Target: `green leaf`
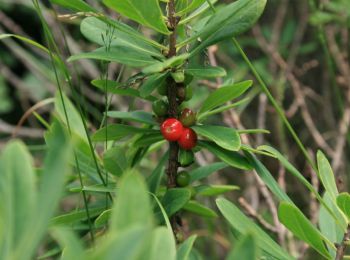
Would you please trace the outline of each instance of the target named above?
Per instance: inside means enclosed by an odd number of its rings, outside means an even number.
[[[215,172],[225,168],[228,167],[228,164],[221,162],[215,162],[217,163],[212,163],[208,165],[200,167],[197,168],[189,172],[189,174],[191,178],[190,182],[192,183],[193,182],[207,177],[213,173],[215,173]]]
[[[184,18],[180,20],[179,25],[183,25],[188,23],[190,21],[194,19],[202,14],[207,11],[210,7],[210,5],[208,3],[209,1],[211,5],[215,4],[218,0],[205,0],[207,1],[203,4],[193,12],[191,14]]]
[[[233,151],[230,151],[226,150],[212,142],[204,141],[199,141],[197,145],[199,147],[207,149],[221,160],[231,166],[235,168],[236,168],[244,170],[251,170],[252,166],[245,157],[238,153]]]
[[[319,228],[322,234],[333,243],[340,243],[343,237],[344,233],[344,231],[338,226],[333,217],[325,208],[322,204],[319,209],[318,224]],[[326,204],[330,208],[335,212],[336,212],[336,206],[330,196],[328,192],[324,192],[323,199]],[[328,251],[331,255],[334,259],[336,254],[336,253],[334,249],[327,244],[326,244]],[[346,222],[345,225],[346,227]]]
[[[84,259],[84,252],[82,242],[73,232],[73,231],[67,228],[63,227],[55,227],[52,231],[52,235],[59,244],[60,246],[63,250],[61,257],[62,260],[79,259]]]
[[[295,236],[304,241],[312,247],[323,256],[328,259],[331,258],[323,242],[327,242],[331,245],[333,244],[327,240],[311,223],[296,206],[290,203],[286,202],[281,202],[279,206],[278,212],[278,216],[282,224],[292,232]]]
[[[133,121],[151,125],[156,125],[156,123],[152,116],[153,115],[149,113],[144,111],[133,111],[129,112],[119,111],[108,111],[107,114],[108,117],[114,118],[123,119],[127,121]]]
[[[153,129],[143,128],[139,128],[127,125],[119,124],[111,124],[107,126],[107,137],[105,128],[102,128],[95,133],[92,137],[92,140],[97,142],[101,141],[112,140],[119,140],[130,135],[140,133],[158,133],[159,131]]]
[[[0,34],[0,39],[5,39],[11,37],[15,38],[31,45],[40,49],[46,53],[49,53],[49,51],[46,47],[42,45],[37,42],[25,37],[19,35],[13,34]]]
[[[79,137],[87,143],[87,138],[86,133],[82,119],[80,115],[75,107],[71,101],[63,94],[62,93],[62,97],[58,92],[55,97],[55,109],[58,114],[60,120],[63,124],[67,124],[67,120],[66,115],[68,118],[68,120],[71,131],[78,135]]]
[[[147,182],[149,189],[151,193],[156,193],[158,189],[162,176],[163,178],[164,172],[164,167],[168,159],[169,155],[169,154],[167,151],[161,158],[158,164],[152,172],[150,176],[147,178]]]
[[[70,213],[65,214],[52,218],[50,222],[50,225],[69,225],[79,221],[87,220],[87,216],[85,208],[84,210],[80,210],[74,211]],[[101,207],[97,208],[89,208],[90,217],[94,217],[98,215],[102,212],[105,207],[101,208]]]
[[[152,96],[150,96],[142,97],[137,89],[123,87],[122,84],[111,80],[98,80],[96,79],[91,82],[94,86],[100,89],[101,91],[115,94],[123,96],[127,96],[136,97],[147,100],[152,101],[156,100],[156,98]]]
[[[224,69],[221,67],[199,67],[197,68],[189,68],[185,69],[185,73],[189,74],[195,77],[202,78],[213,78],[224,77],[227,75],[225,69]]]
[[[96,10],[85,2],[81,0],[51,0],[49,1],[53,3],[74,11],[89,12],[96,12]]]
[[[155,144],[162,141],[165,141],[164,138],[160,132],[157,133],[147,134],[140,136],[140,138],[136,140],[133,144],[134,147],[145,147],[149,146],[153,144]]]
[[[169,217],[176,213],[177,212],[182,208],[183,208],[186,203],[190,200],[191,194],[190,190],[186,188],[174,188],[167,190],[167,191],[161,201],[162,205],[164,208],[166,212]]]
[[[177,260],[188,260],[189,258],[190,253],[193,247],[193,245],[197,237],[197,235],[192,235],[184,241],[184,242],[179,245],[177,252]]]
[[[183,209],[187,211],[198,215],[204,217],[212,218],[216,218],[217,216],[216,212],[209,208],[208,208],[196,201],[190,200],[192,201],[187,202]]]
[[[153,232],[152,237],[152,241],[150,247],[147,251],[149,250],[150,255],[148,259],[164,259],[175,260],[176,258],[176,246],[174,237],[173,233],[163,226],[159,227],[157,227]]]
[[[232,260],[236,259],[245,260],[260,259],[260,252],[259,248],[257,244],[257,240],[255,237],[254,233],[249,233],[242,237],[241,237],[227,258],[228,260]]]
[[[115,146],[110,149],[108,149],[103,155],[103,161],[105,169],[111,173],[116,176],[117,176],[121,177],[128,167],[127,160],[125,153],[125,150],[120,147]]]
[[[187,13],[192,11],[199,7],[204,3],[207,1],[205,0],[193,0],[187,7],[181,10],[176,13],[177,16],[182,16]]]
[[[99,246],[92,251],[86,254],[86,256],[84,259],[90,260],[103,259],[107,260],[118,259],[141,259],[143,254],[143,250],[148,242],[149,236],[150,231],[148,226],[143,226],[140,224],[136,225],[136,224],[117,232],[113,232],[103,239],[99,241]]]
[[[150,95],[155,89],[161,85],[165,84],[166,79],[168,75],[168,73],[163,73],[161,74],[155,74],[150,76],[141,86],[139,90],[140,91],[140,95],[143,97]]]
[[[74,61],[81,59],[94,59],[98,60],[114,62],[127,65],[131,67],[141,67],[148,66],[157,62],[157,61],[147,54],[143,52],[134,50],[124,46],[111,46],[109,50],[104,47],[99,48],[91,52],[73,55],[68,59],[68,63]]]
[[[319,173],[319,177],[325,189],[330,195],[335,202],[337,195],[338,197],[338,190],[335,181],[334,175],[331,167],[327,159],[324,154],[320,151],[318,151],[317,154],[317,162]]]
[[[111,28],[109,24],[95,17],[87,17],[81,22],[80,29],[82,33],[85,37],[91,41],[103,46],[106,44],[103,39],[107,40],[108,45],[118,47],[124,47],[155,57],[164,58],[160,51],[149,43],[148,44],[147,39],[142,39],[143,35],[141,33],[138,38],[132,34],[116,29]],[[130,27],[129,30],[135,30]],[[134,33],[138,33],[136,30]]]
[[[5,255],[15,248],[21,240],[25,232],[27,232],[30,227],[22,219],[30,219],[35,216],[36,198],[37,196],[35,188],[36,179],[33,167],[33,161],[27,149],[23,143],[16,140],[8,143],[2,153],[0,164],[0,195],[3,200],[0,204],[0,237],[5,238],[0,244],[0,258],[6,259]]]
[[[69,172],[69,161],[72,155],[71,145],[61,125],[56,122],[53,126],[53,130],[54,134],[52,139],[48,144],[48,152],[45,157],[43,170],[40,183],[36,206],[33,210],[35,213],[35,217],[26,219],[26,223],[29,228],[28,228],[26,233],[22,235],[21,241],[18,245],[14,259],[26,259],[34,254],[41,240],[47,229],[49,222],[57,207],[62,193],[65,177]]]
[[[203,185],[195,187],[196,193],[196,195],[207,196],[215,196],[231,191],[235,190],[239,190],[239,188],[238,186],[230,185],[209,185],[211,186],[206,185]]]
[[[103,211],[96,219],[94,223],[95,227],[101,227],[107,223],[110,219],[110,217],[112,213],[112,209],[108,209],[108,210]]]
[[[348,193],[342,193],[337,196],[336,201],[338,206],[347,217],[349,222],[350,220],[350,194]]]
[[[155,62],[155,63],[143,69],[142,72],[145,74],[152,74],[162,72],[166,70],[167,69],[177,67],[183,64],[185,61],[189,56],[188,52],[177,56],[175,56],[164,61],[159,62]]]
[[[199,114],[201,114],[205,112],[215,108],[229,101],[238,97],[244,93],[252,84],[252,80],[250,80],[238,83],[229,86],[225,86],[221,87],[210,94],[206,100],[204,102],[199,112]]]
[[[252,166],[253,166],[257,173],[267,186],[274,195],[281,201],[287,201],[292,202],[292,201],[286,193],[281,189],[279,185],[265,166],[257,159],[255,155],[250,152],[245,152],[246,156],[246,157]]]
[[[119,13],[141,24],[149,27],[157,31],[166,35],[170,33],[163,19],[163,15],[160,8],[158,0],[103,0],[104,4],[109,7],[115,10]]]
[[[245,216],[240,209],[233,204],[227,200],[222,198],[216,199],[216,203],[220,211],[231,226],[241,234],[246,234],[247,232],[251,232],[254,234],[260,248],[266,254],[276,259],[290,259],[288,260],[294,259],[286,252],[266,233],[256,224],[250,219]]]
[[[203,125],[200,125],[196,126],[192,126],[192,129],[198,134],[205,137],[214,142],[219,146],[227,150],[232,151],[237,151],[239,150],[241,146],[241,142],[240,137],[236,130],[235,129],[221,126]]]
[[[144,181],[138,173],[130,172],[125,175],[119,183],[117,191],[117,199],[114,205],[112,210],[111,225],[111,229],[115,231],[119,232],[123,230],[127,230],[131,227],[138,225],[145,227],[150,227],[152,224],[152,213],[149,196],[146,185]]]
[[[266,0],[239,0],[227,5],[223,8],[219,10],[208,20],[206,24],[202,29],[202,30],[195,34],[185,41],[187,43],[199,38],[201,39],[201,43],[192,51],[191,55],[193,55],[204,48],[226,39],[234,37],[238,35],[251,28],[255,23],[262,13],[264,9],[266,4]],[[185,43],[181,43],[182,46]]]

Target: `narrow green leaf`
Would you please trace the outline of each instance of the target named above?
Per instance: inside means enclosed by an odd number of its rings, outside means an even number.
[[[197,17],[198,17],[205,12],[210,8],[210,4],[214,5],[218,0],[206,0],[204,4],[203,4],[189,15],[186,17],[180,20],[179,25],[183,25],[186,24]],[[210,3],[209,5],[208,2]]]
[[[141,33],[138,38],[131,34],[120,30],[116,28],[114,29],[108,26],[112,26],[103,21],[95,17],[87,17],[81,22],[80,29],[82,33],[85,37],[91,41],[103,46],[106,44],[103,39],[110,39],[110,46],[122,47],[126,47],[132,50],[139,52],[144,53],[151,56],[162,58],[164,57],[159,50],[146,41],[148,39],[142,39],[143,35]],[[128,29],[133,30],[131,27]],[[137,33],[137,31],[134,32]]]
[[[235,190],[239,190],[239,188],[238,186],[230,185],[202,185],[195,187],[196,193],[196,195],[207,196],[215,196],[231,191]]]
[[[227,5],[223,8],[217,11],[208,21],[202,30],[192,36],[184,42],[190,42],[198,38],[201,38],[201,43],[192,51],[192,55],[196,53],[206,47],[214,44],[220,41],[234,37],[242,33],[252,27],[255,23],[262,13],[264,9],[266,4],[266,0],[239,0]]]
[[[35,187],[36,179],[33,167],[33,161],[29,152],[23,143],[17,140],[8,143],[2,153],[0,164],[1,164],[0,173],[0,195],[3,200],[0,206],[0,237],[7,238],[0,242],[0,256],[4,256],[16,247],[21,240],[23,236],[30,228],[22,219],[30,219],[35,216],[36,198],[37,196]]]
[[[166,212],[169,217],[176,213],[177,212],[182,208],[183,208],[186,203],[190,200],[191,194],[190,190],[186,188],[174,188],[167,190],[167,191],[161,201],[162,205],[164,208]]]
[[[147,100],[151,101],[155,101],[156,99],[155,97],[151,96],[142,97],[137,89],[122,86],[122,84],[111,80],[100,80],[96,79],[91,82],[94,86],[100,89],[101,91],[115,94],[123,96],[127,96],[136,97]]]
[[[241,143],[240,137],[236,130],[235,129],[221,126],[205,125],[199,125],[197,126],[192,126],[192,129],[198,134],[205,137],[214,142],[219,146],[227,150],[232,151],[237,151],[240,149]]]
[[[86,210],[84,209],[85,210],[80,210],[74,211],[70,213],[65,214],[52,218],[50,222],[50,225],[69,225],[74,223],[80,221],[86,220],[87,218]],[[100,208],[91,208],[89,209],[90,217],[94,217],[98,215],[102,212],[104,208],[98,207]]]
[[[321,232],[328,240],[334,243],[340,243],[343,237],[344,233],[343,229],[340,228],[337,224],[334,218],[327,210],[324,206],[325,205],[321,205],[319,210],[318,219],[318,225]],[[337,212],[336,206],[333,201],[328,192],[325,192],[323,196],[323,200],[326,204],[331,209],[335,212]],[[331,255],[334,259],[336,254],[336,253],[333,247],[331,247],[327,244],[326,244],[328,251]],[[345,225],[346,227],[346,222]]]
[[[338,190],[335,181],[334,175],[331,167],[327,159],[324,154],[320,151],[318,151],[317,154],[317,163],[319,172],[319,176],[322,183],[326,190],[330,195],[335,202],[337,195],[338,197]]]
[[[113,175],[118,176],[120,177],[126,170],[128,168],[127,159],[125,155],[125,150],[120,147],[117,147],[117,146],[107,150],[103,155],[103,162],[106,170],[113,174]]]
[[[254,235],[254,233],[249,233],[240,238],[236,245],[230,253],[226,259],[229,260],[236,260],[234,259],[247,260],[260,259],[260,252],[259,248],[257,244],[257,240]]]
[[[190,253],[193,247],[193,245],[197,237],[197,235],[193,235],[188,238],[182,243],[179,246],[177,252],[177,260],[188,260],[190,255]]]
[[[257,159],[255,155],[250,152],[245,152],[246,156],[246,157],[252,166],[253,166],[257,173],[261,178],[274,195],[281,201],[285,201],[292,202],[292,201],[289,197],[280,187],[276,181],[266,167]]]
[[[27,229],[25,234],[22,234],[21,241],[18,245],[16,252],[16,256],[12,259],[27,259],[34,254],[41,240],[47,229],[49,222],[57,207],[62,193],[65,177],[69,172],[69,162],[72,152],[70,143],[61,125],[55,122],[53,129],[54,134],[52,139],[48,144],[48,152],[45,157],[44,164],[38,195],[36,207],[34,207],[35,217],[27,219],[26,225],[31,228]]]
[[[300,239],[304,241],[312,247],[323,256],[328,259],[331,258],[323,242],[328,242],[332,245],[310,222],[296,206],[290,203],[286,202],[281,202],[279,206],[278,213],[279,218],[282,224],[287,228],[296,236]]]
[[[231,226],[241,234],[245,234],[248,232],[253,232],[260,248],[267,255],[272,257],[270,258],[291,260],[295,259],[286,252],[266,233],[256,224],[250,219],[243,214],[242,211],[233,204],[227,200],[222,198],[216,199],[216,203],[220,211]]]
[[[157,87],[164,84],[168,75],[168,73],[163,73],[161,74],[155,74],[150,76],[141,86],[139,90],[140,91],[140,95],[143,97],[149,96]]]
[[[233,151],[230,151],[226,150],[212,142],[204,141],[199,141],[197,145],[199,147],[207,149],[221,160],[231,166],[235,168],[236,168],[244,170],[251,170],[252,166],[245,157],[238,153]]]
[[[160,132],[156,133],[148,134],[145,134],[143,135],[133,143],[133,146],[136,147],[145,147],[150,146],[159,142],[164,141],[164,138]]]
[[[212,163],[208,165],[200,167],[197,168],[189,172],[189,174],[191,178],[190,182],[192,183],[193,182],[207,177],[213,173],[215,173],[215,172],[225,168],[228,167],[228,164],[221,162],[215,162],[217,163]]]
[[[142,72],[145,74],[152,74],[162,72],[170,68],[174,68],[178,66],[182,65],[189,56],[188,52],[177,56],[175,56],[164,61],[155,62],[155,63],[143,69]]]
[[[113,232],[99,242],[99,246],[95,248],[92,252],[87,253],[85,259],[90,260],[103,259],[107,260],[120,259],[141,259],[143,254],[144,247],[147,245],[150,233],[150,229],[147,225],[143,226],[135,223],[136,224],[117,232]]]
[[[113,118],[123,119],[127,121],[133,121],[151,125],[156,125],[156,123],[152,116],[152,114],[144,111],[139,111],[135,110],[135,111],[128,112],[120,111],[109,111],[107,112],[107,116]]]
[[[227,75],[225,69],[224,69],[221,67],[199,67],[197,68],[189,68],[185,69],[185,73],[189,74],[195,77],[202,78],[213,78],[224,77]]]
[[[57,240],[60,246],[63,250],[61,257],[62,260],[80,259],[84,259],[84,253],[83,246],[80,239],[73,233],[73,231],[67,228],[61,227],[55,227],[52,231],[52,233],[53,237]]]
[[[156,193],[158,189],[162,176],[163,178],[164,172],[164,167],[168,159],[169,155],[169,154],[167,151],[162,157],[159,162],[158,164],[147,179],[147,183],[149,188],[149,191],[152,193]]]
[[[143,52],[134,50],[124,46],[113,46],[108,50],[104,47],[99,48],[91,52],[77,54],[70,57],[67,62],[75,61],[81,59],[93,59],[105,61],[109,61],[127,65],[131,67],[141,67],[148,66],[157,62],[157,61],[147,54]]]
[[[151,208],[150,201],[147,189],[144,181],[138,173],[130,172],[125,174],[120,182],[117,191],[117,199],[114,205],[112,210],[111,225],[111,229],[118,232],[123,230],[127,230],[131,227],[137,225],[145,227],[150,227],[152,223],[152,213]]]
[[[109,7],[115,10],[121,14],[141,24],[149,27],[157,31],[166,35],[170,33],[163,19],[163,15],[160,8],[158,0],[103,0],[104,4]]]
[[[187,7],[181,10],[176,13],[177,16],[183,16],[183,15],[192,11],[199,7],[204,3],[207,1],[205,0],[193,0]]]
[[[342,193],[337,196],[336,201],[338,206],[347,217],[349,222],[350,220],[350,194],[348,193]]]
[[[87,138],[83,122],[81,117],[77,110],[71,101],[63,94],[62,93],[62,97],[58,92],[55,97],[55,109],[58,114],[60,121],[64,124],[66,124],[66,116],[67,116],[69,124],[71,130],[87,143]],[[67,114],[65,112],[66,110]]]
[[[216,212],[209,208],[208,208],[196,201],[190,200],[192,201],[187,202],[183,209],[187,211],[198,215],[204,217],[212,218],[216,218],[217,216]]]
[[[127,125],[119,124],[111,124],[107,126],[107,131],[108,135],[107,136],[107,140],[119,140],[130,135],[138,133],[158,133],[159,131],[153,129],[143,128],[139,128]],[[92,140],[97,142],[106,140],[106,132],[105,128],[103,128],[99,130],[92,136]]]
[[[101,227],[107,223],[110,219],[112,213],[112,209],[108,209],[108,210],[103,211],[96,219],[94,223],[95,227]]]
[[[85,2],[81,0],[49,0],[53,3],[61,6],[72,10],[78,12],[78,11],[83,12],[96,12],[96,10]]]
[[[175,260],[176,258],[176,246],[174,237],[173,233],[163,226],[161,226],[153,230],[152,239],[150,247],[147,251],[149,250],[149,255],[150,253],[149,259],[160,259]]]
[[[200,114],[215,108],[229,101],[238,97],[244,93],[252,84],[252,80],[250,80],[238,83],[229,86],[225,86],[221,87],[210,94],[206,100],[204,101],[199,113]]]

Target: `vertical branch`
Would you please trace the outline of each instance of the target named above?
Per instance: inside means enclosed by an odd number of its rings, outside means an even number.
[[[178,157],[179,147],[177,142],[169,142],[169,155],[168,164],[167,168],[166,173],[168,177],[168,183],[167,187],[170,188],[176,187],[176,176],[178,168]],[[169,51],[167,57],[170,58],[176,56],[176,35],[177,19],[175,16],[175,0],[169,0],[167,5],[168,15],[168,27],[171,32],[169,39]],[[177,85],[175,81],[170,77],[167,80],[167,94],[169,105],[169,109],[168,111],[169,117],[177,118],[178,103],[176,98],[177,90]],[[177,222],[176,224],[177,217],[173,216],[170,220],[175,236],[177,232]]]
[[[337,250],[335,260],[342,260],[344,258],[345,252],[347,245],[347,244],[350,240],[350,225],[349,225],[345,234],[344,235],[342,242],[337,246]]]

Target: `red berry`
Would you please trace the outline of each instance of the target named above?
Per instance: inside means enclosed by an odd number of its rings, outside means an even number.
[[[181,148],[185,150],[189,150],[196,146],[197,140],[197,134],[190,128],[183,128],[182,134],[178,140],[178,143]]]
[[[162,124],[160,128],[162,134],[166,140],[171,141],[177,141],[180,137],[181,136],[183,131],[183,127],[181,122],[174,118],[167,118]]]

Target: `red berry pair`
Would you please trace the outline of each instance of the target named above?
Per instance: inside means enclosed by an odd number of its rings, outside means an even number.
[[[185,150],[189,150],[196,146],[197,140],[197,134],[190,128],[184,127],[180,121],[174,118],[170,118],[165,120],[162,124],[160,129],[162,134],[166,140],[171,141],[177,141],[180,147]]]

